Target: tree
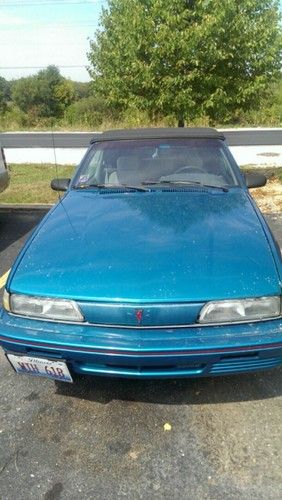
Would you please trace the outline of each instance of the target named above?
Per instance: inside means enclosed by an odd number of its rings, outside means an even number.
[[[0,77],[0,114],[2,114],[6,111],[8,102],[10,99],[10,86],[9,82],[2,77]]]
[[[51,88],[53,89],[63,81],[64,79],[60,73],[59,69],[54,65],[50,65],[45,69],[40,70],[36,76],[40,80],[46,81],[50,87]]]
[[[56,98],[59,103],[62,112],[63,111],[71,104],[71,103],[75,101],[76,95],[74,83],[70,80],[64,79],[62,82],[55,86],[54,91],[54,97]]]
[[[83,82],[75,81],[73,83],[75,91],[75,95],[77,100],[85,98],[87,98],[90,96],[91,92],[90,82]]]
[[[279,75],[281,64],[282,37],[279,22],[278,0],[174,0],[170,2],[166,0],[108,0],[108,7],[103,10],[100,28],[90,46],[89,58],[94,90],[104,97],[109,106],[121,111],[132,107],[147,111],[151,117],[174,115],[180,122],[202,116],[208,116],[212,122],[230,119],[237,109],[246,110],[256,106],[264,95],[270,82]]]
[[[19,108],[23,112],[32,114],[40,116],[49,116],[51,111],[50,106],[51,93],[47,82],[43,80],[38,79],[37,76],[29,76],[31,77],[22,78],[16,81],[13,87],[12,92],[12,96],[13,100]]]
[[[0,115],[4,113],[5,113],[5,112],[7,108],[7,103],[5,99],[3,91],[0,86]]]
[[[38,72],[36,75],[20,79],[14,84],[12,92],[12,98],[19,108],[26,113],[35,117],[57,117],[62,115],[64,110],[75,98],[75,92],[71,82],[62,77],[58,69],[54,66],[50,66],[45,69]]]

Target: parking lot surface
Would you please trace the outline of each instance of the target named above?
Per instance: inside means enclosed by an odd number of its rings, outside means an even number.
[[[201,379],[149,381],[101,378],[82,378],[74,384],[57,385],[51,381],[16,375],[0,352],[0,499],[112,499],[127,497],[131,499],[282,499],[282,369],[247,375]],[[27,236],[44,215],[44,211],[0,211],[0,277],[8,270]],[[273,214],[269,218],[271,226],[282,246],[282,216]]]

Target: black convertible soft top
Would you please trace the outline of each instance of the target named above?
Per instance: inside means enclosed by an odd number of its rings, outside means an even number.
[[[110,130],[102,133],[98,133],[94,135],[90,142],[93,143],[101,141],[140,139],[184,138],[217,139],[225,140],[224,135],[215,129],[206,127],[204,128],[185,128],[180,127],[178,128],[147,128],[125,129]]]

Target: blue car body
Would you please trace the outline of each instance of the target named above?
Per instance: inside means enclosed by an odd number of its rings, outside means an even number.
[[[145,192],[99,189],[75,190],[71,185],[64,197],[46,216],[25,245],[12,268],[6,287],[7,292],[33,296],[62,298],[76,300],[86,321],[75,324],[17,316],[2,309],[0,313],[0,341],[5,351],[66,361],[71,371],[78,373],[131,377],[180,377],[216,375],[246,372],[275,367],[282,364],[282,316],[273,319],[235,324],[204,325],[197,322],[202,307],[208,301],[281,295],[282,268],[280,252],[268,226],[250,195],[238,168],[239,185],[226,190],[192,186],[151,189]]]

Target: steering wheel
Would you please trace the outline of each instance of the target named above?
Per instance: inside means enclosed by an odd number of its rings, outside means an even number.
[[[195,172],[206,173],[206,171],[200,167],[196,166],[186,166],[179,168],[175,173],[177,174],[185,172]]]

